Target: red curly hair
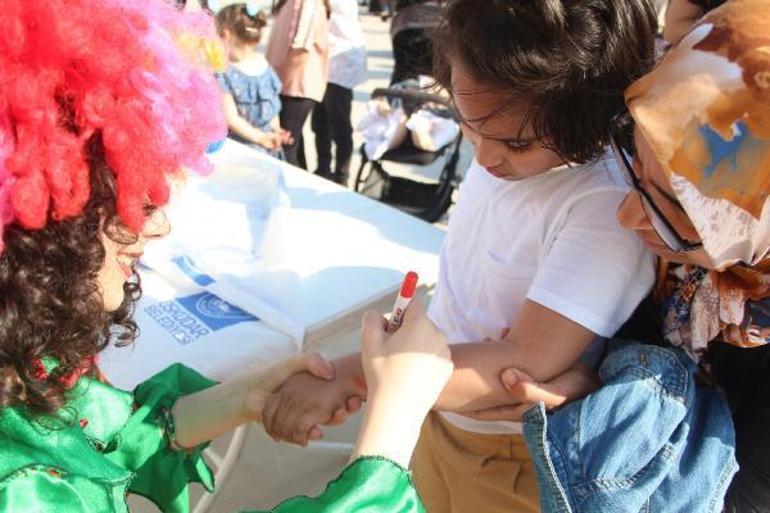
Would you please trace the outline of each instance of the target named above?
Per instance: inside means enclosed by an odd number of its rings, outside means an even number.
[[[4,0],[0,26],[0,229],[14,222],[27,229],[40,229],[50,222],[80,215],[90,195],[89,174],[84,147],[94,133],[101,133],[106,162],[115,175],[117,215],[128,228],[138,233],[145,221],[144,206],[166,204],[169,192],[166,175],[187,166],[205,172],[209,168],[203,152],[210,143],[226,136],[226,126],[220,109],[218,88],[202,56],[216,49],[216,34],[212,20],[206,14],[181,13],[165,0],[50,0],[44,1]]]

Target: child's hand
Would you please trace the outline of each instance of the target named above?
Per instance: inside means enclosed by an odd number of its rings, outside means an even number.
[[[283,385],[288,378],[302,372],[307,373],[323,380],[331,380],[334,376],[334,371],[330,363],[323,359],[319,354],[297,354],[277,363],[268,369],[256,372],[250,372],[199,392],[181,397],[176,402],[172,410],[176,424],[176,438],[179,445],[190,448],[228,432],[246,421],[260,421],[265,401],[270,395]]]
[[[372,310],[365,315],[362,333],[362,360],[371,403],[398,404],[402,415],[414,414],[420,423],[435,402],[452,373],[453,365],[449,348],[445,337],[428,318],[420,302],[414,302],[407,308],[402,326],[391,336],[386,333],[387,324],[381,316]]]
[[[294,143],[294,139],[292,135],[289,131],[282,128],[278,128],[277,132],[283,145],[290,145]]]
[[[319,438],[323,435],[318,426],[340,424],[354,411],[360,407],[361,402],[366,395],[366,387],[352,370],[335,367],[335,379],[328,381],[316,377],[306,372],[294,375],[274,394],[267,399],[262,414],[263,425],[267,433],[273,438],[304,446],[310,440]]]
[[[266,148],[270,150],[276,150],[280,148],[282,144],[282,139],[280,134],[273,132],[263,132],[258,141],[257,144]]]
[[[386,332],[386,321],[376,312],[368,312],[364,319],[363,334],[363,365],[369,389],[369,400],[352,458],[368,455],[384,456],[406,467],[418,438],[423,420],[435,402],[452,373],[453,367],[451,356],[445,337],[427,318],[420,303],[413,303],[407,311],[402,325],[390,338]]]
[[[279,362],[255,375],[244,375],[240,381],[245,384],[245,397],[244,404],[246,415],[251,421],[262,422],[262,413],[266,400],[289,380],[293,376],[303,373],[325,380],[330,380],[334,378],[333,366],[318,353],[300,353]]]

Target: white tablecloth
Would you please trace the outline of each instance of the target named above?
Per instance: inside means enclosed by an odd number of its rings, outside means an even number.
[[[285,296],[295,298],[279,307],[305,329],[303,341],[263,320],[256,319],[251,309],[238,300],[226,301],[203,280],[170,279],[151,272],[142,272],[144,295],[138,306],[137,319],[142,333],[133,348],[107,349],[102,360],[102,370],[115,385],[129,389],[169,364],[179,361],[218,379],[253,368],[260,368],[302,349],[315,349],[356,327],[363,311],[371,306],[388,311],[405,272],[412,269],[418,272],[423,290],[436,284],[438,273],[438,252],[445,233],[431,225],[239,144],[228,139],[222,149],[211,157],[215,165],[223,169],[249,167],[255,170],[280,169],[291,206],[280,208],[264,238],[255,243],[265,272],[259,279],[274,280],[273,289],[285,288]],[[249,228],[243,225],[225,239],[240,244],[250,240]],[[185,219],[173,219],[177,226],[171,229],[190,234],[189,226],[178,228]],[[239,198],[248,197],[243,189],[231,192]],[[209,180],[216,186],[218,178],[216,172]],[[226,187],[216,193],[228,196]],[[236,222],[222,231],[233,231]]]

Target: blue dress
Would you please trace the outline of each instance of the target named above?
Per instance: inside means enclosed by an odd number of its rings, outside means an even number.
[[[217,78],[223,90],[233,96],[239,114],[256,128],[265,131],[272,131],[271,124],[274,118],[279,115],[281,107],[280,95],[282,84],[274,69],[268,65],[266,70],[260,75],[250,75],[231,65],[224,73],[217,73]],[[275,152],[271,152],[260,146],[245,140],[231,132],[229,136],[239,141],[276,156]]]

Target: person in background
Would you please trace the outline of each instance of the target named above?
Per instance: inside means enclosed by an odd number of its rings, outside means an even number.
[[[351,157],[353,152],[353,129],[351,121],[351,111],[354,87],[363,81],[366,70],[366,51],[363,31],[358,16],[357,0],[330,0],[331,9],[329,39],[330,47],[329,56],[329,78],[323,101],[314,107],[311,120],[317,155],[317,165],[315,173],[343,185],[347,184]],[[331,166],[332,158],[332,140],[336,148],[333,172]]]
[[[702,16],[709,11],[723,4],[727,0],[670,0],[665,19],[665,26],[663,32],[664,39],[670,44],[675,46],[681,39]]]
[[[314,106],[323,100],[328,78],[329,26],[329,17],[331,10],[329,0],[277,0],[273,6],[274,21],[267,47],[267,60],[275,69],[282,83],[280,125],[290,132],[292,139],[283,146],[286,161],[300,168],[307,169],[302,129]]]
[[[251,13],[245,3],[236,3],[222,9],[216,14],[217,31],[227,47],[230,64],[225,72],[217,74],[217,78],[224,91],[223,103],[230,136],[239,141],[279,158],[283,156],[282,145],[292,143],[291,134],[280,127],[279,123],[281,82],[275,71],[256,47],[261,38],[263,29],[267,22],[267,15],[261,11]]]

